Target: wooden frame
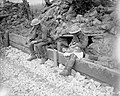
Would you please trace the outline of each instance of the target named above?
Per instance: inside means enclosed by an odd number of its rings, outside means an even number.
[[[116,92],[119,88],[120,90],[120,71],[118,70],[110,69],[105,67],[101,65],[98,65],[94,63],[90,62],[85,59],[80,59],[82,60],[76,60],[76,65],[75,63],[74,69],[79,72],[83,73],[89,76],[93,77],[93,78],[105,83],[109,84],[109,85],[114,87]],[[27,53],[31,53],[30,52],[28,48],[28,45],[26,44],[27,38],[23,37],[13,33],[10,33],[9,36],[10,45],[19,49]],[[63,53],[60,52],[54,49],[47,49],[48,53],[48,55],[49,59],[54,60],[55,64],[56,67],[57,65],[57,63],[61,63],[65,65],[66,59],[64,58]]]

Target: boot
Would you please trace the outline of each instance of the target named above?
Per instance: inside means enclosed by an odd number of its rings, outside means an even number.
[[[31,61],[37,58],[35,55],[31,55],[31,57],[26,60]]]
[[[60,74],[61,75],[66,76],[71,75],[71,70],[72,68],[67,69],[66,67]]]
[[[45,58],[41,58],[41,63],[39,64],[43,64],[48,60]]]
[[[30,44],[29,48],[31,53],[31,57],[26,60],[31,61],[32,61],[32,60],[37,58],[35,54],[34,48],[34,44]]]
[[[64,69],[60,74],[61,75],[66,76],[71,75],[71,71],[73,66],[74,65],[76,60],[76,56],[74,56],[69,60],[68,60],[66,65]]]

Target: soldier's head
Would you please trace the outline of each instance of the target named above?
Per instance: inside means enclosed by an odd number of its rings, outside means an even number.
[[[31,26],[35,26],[39,24],[40,24],[41,21],[38,19],[36,18],[31,21]]]

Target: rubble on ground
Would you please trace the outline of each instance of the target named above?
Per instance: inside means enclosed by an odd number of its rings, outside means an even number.
[[[5,51],[4,55],[6,56],[4,58],[0,58],[0,82],[2,87],[8,90],[7,93],[8,93],[7,96],[24,96],[22,95],[29,96],[111,96],[114,94],[113,89],[114,88],[104,84],[103,84],[90,78],[89,79],[85,76],[80,74],[81,73],[74,71],[75,75],[71,75],[67,77],[60,76],[59,73],[63,70],[58,67],[55,67],[53,61],[50,60],[46,61],[46,63],[42,65],[40,65],[41,60],[39,59],[29,62],[25,59],[28,58],[28,54],[24,53],[21,51],[17,49],[10,47],[3,49]]]

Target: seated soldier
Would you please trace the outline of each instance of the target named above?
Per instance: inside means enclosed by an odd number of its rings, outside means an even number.
[[[51,37],[46,26],[44,25],[42,25],[42,39],[38,40],[37,43],[39,44],[36,44],[36,49],[38,50],[38,54],[41,59],[41,63],[44,64],[47,59],[48,59],[46,46],[52,44],[52,42],[54,42]]]
[[[48,38],[48,31],[43,29],[47,29],[44,25],[40,24],[40,20],[36,19],[34,19],[31,24],[32,25],[34,26],[31,32],[34,30],[35,30],[35,31],[32,37],[29,41],[30,41],[30,45],[29,48],[31,53],[31,57],[26,60],[31,61],[32,61],[32,60],[37,58],[37,56],[36,56],[34,47],[35,47],[37,52],[39,56],[39,58],[40,56],[42,60],[41,63],[44,63],[45,62],[47,58],[46,53],[47,52],[45,46],[51,42],[52,41],[51,38]]]
[[[73,35],[73,39],[70,45],[69,44],[69,48],[66,52],[65,54],[64,52],[64,56],[69,56],[69,60],[67,60],[66,65],[64,69],[60,74],[60,75],[67,76],[71,74],[71,70],[75,63],[77,58],[79,59],[83,58],[84,54],[83,53],[84,48],[87,46],[88,42],[88,38],[84,35],[83,34],[81,31],[81,29],[77,26],[73,26],[71,32],[68,32]]]
[[[32,33],[34,31],[33,35],[32,36],[29,40],[30,46],[29,44],[29,48],[31,53],[31,57],[26,60],[31,61],[32,61],[32,60],[37,58],[35,54],[35,51],[34,46],[36,42],[36,40],[40,39],[41,37],[41,27],[40,20],[36,19],[33,19],[31,23],[31,24],[33,27],[30,33]]]

